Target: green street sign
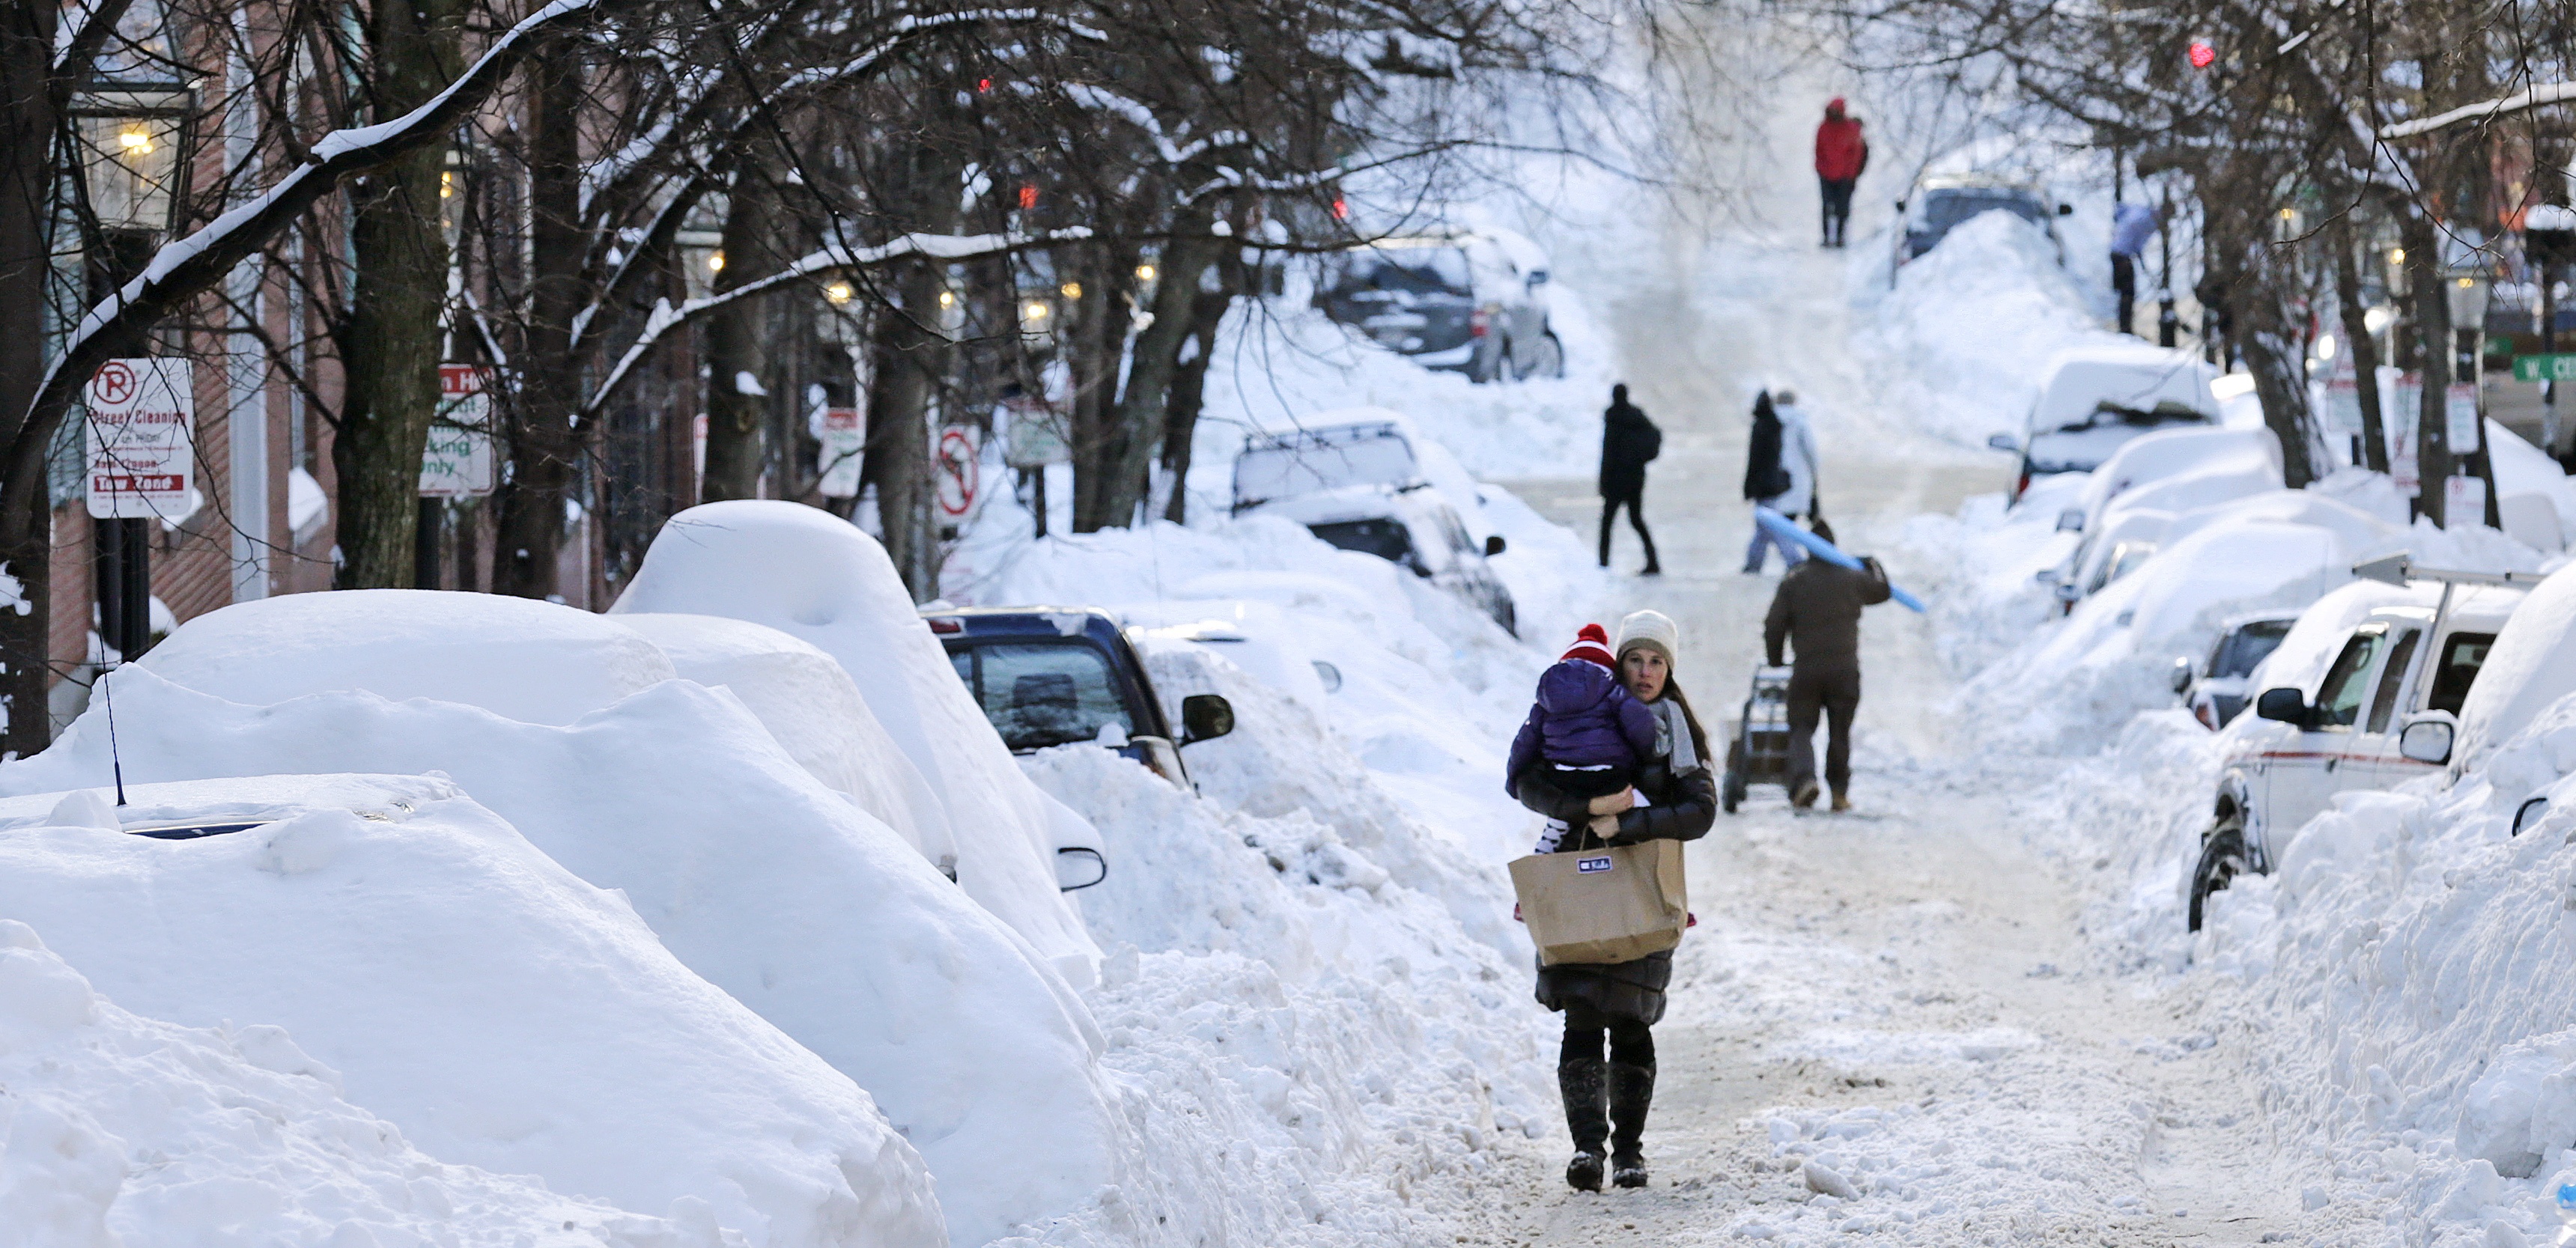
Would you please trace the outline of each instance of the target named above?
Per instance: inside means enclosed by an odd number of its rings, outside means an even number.
[[[2528,382],[2576,380],[2576,353],[2518,355],[2513,362],[2513,375],[2517,381]]]

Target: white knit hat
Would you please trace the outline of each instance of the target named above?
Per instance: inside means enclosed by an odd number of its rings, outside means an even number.
[[[1660,652],[1671,668],[1678,668],[1679,629],[1670,617],[1654,610],[1641,610],[1625,616],[1620,622],[1612,650],[1614,654],[1622,656],[1631,649],[1641,647]]]

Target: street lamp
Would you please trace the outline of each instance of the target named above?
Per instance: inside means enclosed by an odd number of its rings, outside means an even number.
[[[105,231],[163,234],[174,228],[186,169],[181,157],[193,96],[186,88],[170,84],[98,86],[75,97],[70,109],[80,140],[81,169],[87,202],[100,227]]]
[[[175,231],[184,202],[186,127],[194,106],[193,93],[178,84],[106,82],[75,95],[68,110],[79,144],[81,191],[98,231],[89,261],[93,302],[142,273],[160,240]],[[149,519],[105,518],[93,520],[98,636],[127,662],[139,656],[151,641]],[[130,339],[113,345],[116,356],[141,356],[149,353],[149,334],[138,329]]]

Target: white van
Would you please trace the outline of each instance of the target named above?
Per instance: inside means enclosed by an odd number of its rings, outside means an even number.
[[[2000,432],[1988,440],[1995,449],[2020,451],[2021,465],[2011,494],[2016,501],[2035,476],[2094,470],[2130,441],[2146,433],[2173,428],[2217,425],[2220,412],[2210,386],[2218,375],[2214,367],[2192,354],[2124,338],[2065,349],[2051,359],[2038,397],[2027,416],[2021,439]]]

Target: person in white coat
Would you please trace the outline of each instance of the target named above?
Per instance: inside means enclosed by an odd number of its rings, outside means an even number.
[[[1791,479],[1790,489],[1772,504],[1782,514],[1795,518],[1819,515],[1818,498],[1819,469],[1816,450],[1810,423],[1798,406],[1794,391],[1784,388],[1774,391],[1775,411],[1781,426],[1781,465]]]

